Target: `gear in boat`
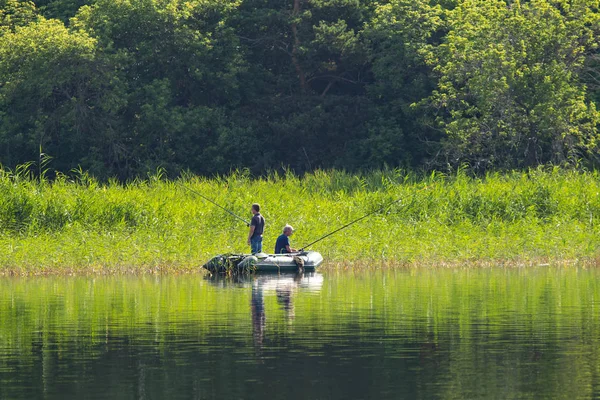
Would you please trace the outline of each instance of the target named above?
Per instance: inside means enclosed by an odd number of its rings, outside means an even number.
[[[299,270],[308,271],[313,271],[323,262],[323,258],[320,253],[312,251],[305,251],[296,253],[282,254],[272,254],[258,253],[253,255],[247,254],[226,254],[215,256],[202,267],[213,273],[222,273],[259,272],[294,272]]]

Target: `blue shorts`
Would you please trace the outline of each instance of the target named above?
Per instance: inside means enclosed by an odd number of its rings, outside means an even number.
[[[262,252],[262,239],[263,241],[262,235],[260,236],[256,236],[251,238],[250,243],[251,241],[251,250],[252,254],[254,254]]]

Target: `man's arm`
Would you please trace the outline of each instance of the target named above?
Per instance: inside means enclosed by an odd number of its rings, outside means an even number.
[[[292,248],[291,248],[290,244],[290,240],[288,236],[287,238],[287,242],[285,246],[287,252],[290,253],[295,252],[296,250]]]
[[[255,225],[251,225],[249,229],[249,236],[248,234],[247,244],[250,245],[251,243],[251,238],[255,230]]]

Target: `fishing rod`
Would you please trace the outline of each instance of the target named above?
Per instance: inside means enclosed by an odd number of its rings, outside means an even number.
[[[404,198],[399,198],[387,204],[380,208],[365,215],[350,222],[345,225],[310,243],[306,245],[299,249],[300,252],[304,251],[308,247],[346,228],[357,222],[358,222],[389,207],[396,203],[400,202]],[[418,191],[424,190],[430,187],[426,187],[419,190]],[[411,204],[415,202],[415,198],[413,195],[413,200]]]
[[[238,219],[244,222],[248,227],[250,226],[250,222],[230,211],[215,202],[209,198],[194,190],[188,187],[181,184],[181,186],[193,193],[197,195],[207,201],[220,208],[229,214]]]
[[[365,215],[350,222],[343,226],[312,242],[304,246],[300,249],[300,253],[301,252],[308,247],[334,234],[350,226],[355,223],[360,221],[372,215],[381,211],[402,200],[401,198],[391,202],[380,208]]]

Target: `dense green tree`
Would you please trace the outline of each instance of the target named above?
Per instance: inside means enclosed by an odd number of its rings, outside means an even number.
[[[369,154],[364,156],[373,161],[374,165],[385,163],[393,165],[397,164],[399,159],[412,166],[421,165],[430,155],[439,150],[440,132],[431,128],[431,117],[423,106],[416,107],[422,100],[430,96],[435,86],[436,78],[432,73],[432,68],[426,64],[426,58],[433,47],[438,45],[444,29],[443,8],[438,4],[422,0],[401,0],[392,2],[383,2],[379,4],[372,19],[368,24],[365,34],[368,39],[372,62],[372,72],[375,80],[368,88],[369,96],[374,102],[374,118],[369,121],[369,138],[364,147]]]
[[[13,31],[0,36],[0,130],[0,150],[3,164],[11,165],[37,159],[41,149],[55,157],[60,168],[68,170],[73,164],[89,158],[89,151],[94,145],[103,146],[110,141],[96,136],[109,131],[114,121],[108,119],[112,111],[119,108],[119,98],[110,86],[111,78],[97,60],[96,41],[83,32],[69,32],[60,21],[40,19],[22,27],[16,26]]]
[[[173,171],[186,168],[205,173],[213,172],[215,152],[221,133],[229,124],[223,116],[223,107],[234,107],[239,100],[237,75],[243,70],[244,62],[238,50],[237,39],[226,23],[227,16],[236,6],[235,2],[213,2],[197,1],[189,2],[149,0],[118,1],[101,0],[92,5],[83,7],[72,21],[73,28],[87,33],[97,39],[105,59],[118,73],[124,95],[125,104],[120,118],[124,128],[120,135],[121,161],[112,169],[121,176],[131,176],[162,165]]]
[[[501,167],[506,168],[531,166],[549,162],[561,163],[597,152],[598,133],[597,129],[598,115],[594,104],[586,100],[586,88],[579,77],[587,51],[598,46],[598,1],[534,0],[528,2],[512,1],[464,0],[453,10],[448,12],[449,31],[442,44],[434,52],[429,60],[439,75],[438,89],[432,97],[432,105],[439,110],[439,121],[451,139],[447,143],[448,163],[467,162],[479,168]]]
[[[320,168],[368,169],[395,166],[437,168],[468,163],[479,169],[527,167],[543,163],[594,161],[598,143],[596,100],[600,100],[599,0],[393,0],[36,0],[0,0],[0,162],[9,166],[39,158],[40,151],[52,155],[54,168],[67,171],[80,165],[100,176],[134,177],[163,166],[171,176],[186,168],[201,174],[224,173],[233,168],[247,168],[257,173],[288,166],[297,172]]]
[[[85,5],[93,4],[95,0],[34,0],[35,5],[43,16],[49,19],[58,19],[68,25],[70,18],[74,17],[80,8]]]
[[[370,79],[368,50],[360,33],[371,13],[372,5],[369,1],[348,0],[330,1],[312,1],[290,0],[285,2],[266,0],[247,0],[242,2],[232,23],[240,40],[248,68],[242,79],[240,90],[242,98],[240,105],[231,113],[236,121],[250,128],[244,131],[248,151],[241,156],[252,170],[259,171],[284,165],[301,172],[315,167],[355,167],[359,164],[364,165],[364,160],[354,160],[353,151],[365,136],[365,124],[369,117],[369,101],[365,96],[365,88]]]
[[[31,1],[11,0],[0,0],[0,35],[12,31],[19,26],[25,26],[37,20],[37,11],[35,6]]]
[[[262,70],[259,79],[272,78],[271,83],[275,85],[267,87],[270,91],[288,95],[300,93],[320,95],[333,94],[338,90],[345,94],[344,89],[360,92],[368,75],[366,68],[368,64],[366,49],[359,37],[360,31],[369,17],[373,2],[366,0],[307,1],[303,0],[288,0],[284,2],[271,0],[245,0],[241,4],[234,23],[250,64],[257,66],[257,70]]]

